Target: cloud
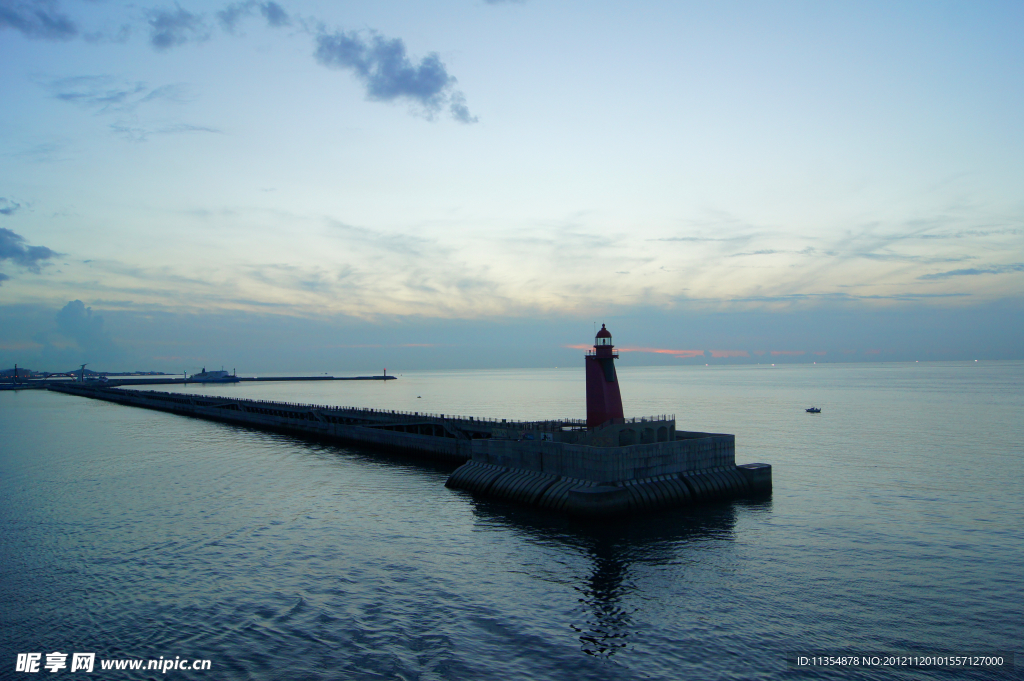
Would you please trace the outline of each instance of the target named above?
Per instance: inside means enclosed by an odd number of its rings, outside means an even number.
[[[267,21],[268,25],[275,27],[280,27],[288,25],[291,23],[290,17],[282,7],[273,1],[260,3],[259,7],[261,13]]]
[[[465,98],[461,91],[457,91],[452,93],[450,100],[450,112],[453,118],[458,121],[464,123],[474,123],[478,122],[478,117],[471,115],[467,106]]]
[[[48,364],[64,365],[61,370],[69,370],[68,364],[92,363],[109,361],[120,354],[120,349],[104,326],[104,320],[100,315],[96,314],[79,299],[67,303],[54,317],[56,324],[33,335],[31,339],[42,346],[41,354]]]
[[[937,240],[958,239],[1008,235],[1013,236],[1021,234],[1023,230],[1015,228],[1002,228],[998,229],[978,230],[979,229],[968,230],[962,230],[952,233],[939,234],[929,233],[914,233],[895,237],[895,238],[906,239]]]
[[[945,263],[960,262],[968,260],[976,259],[976,256],[938,257],[926,257],[922,256],[893,253],[882,253],[867,252],[853,254],[853,257],[883,261],[906,262],[916,262],[928,264],[937,263]]]
[[[24,237],[6,228],[0,228],[0,261],[9,260],[34,272],[40,272],[40,263],[57,255],[55,251],[43,246],[26,246]]]
[[[680,358],[687,358],[705,356],[704,350],[687,350],[639,347],[622,347],[617,350],[624,353],[631,352],[635,352],[659,354],[665,354]]]
[[[152,135],[160,135],[202,132],[219,134],[223,131],[211,127],[186,124],[175,124],[149,128],[137,125],[133,125],[123,122],[119,122],[109,125],[112,131],[132,142],[144,142]]]
[[[291,25],[291,19],[287,12],[278,4],[272,1],[260,2],[253,0],[248,0],[244,2],[236,2],[228,5],[223,9],[217,12],[217,18],[223,29],[229,33],[233,33],[238,24],[242,19],[252,15],[257,7],[269,26],[276,28]]]
[[[713,358],[751,357],[750,355],[746,350],[711,350],[710,353]]]
[[[422,106],[427,118],[432,118],[447,102],[454,119],[466,123],[477,122],[466,107],[464,95],[454,89],[456,79],[449,74],[437,53],[430,53],[416,65],[409,59],[404,42],[400,39],[389,39],[375,32],[371,32],[368,39],[364,39],[358,31],[322,33],[316,37],[315,59],[324,66],[349,70],[364,84],[368,100],[390,102],[400,99],[408,100]]]
[[[615,349],[622,353],[634,352],[660,354],[670,355],[679,358],[687,358],[705,356],[704,350],[688,350],[659,348],[641,347],[620,347]],[[563,345],[563,347],[571,349],[588,350],[593,349],[593,345],[583,344]]]
[[[806,354],[806,351],[801,350],[797,351],[776,351],[774,350],[769,353],[773,356],[801,356]]]
[[[853,295],[842,292],[832,293],[806,293],[784,294],[772,296],[751,296],[732,298],[727,300],[732,303],[766,303],[811,301],[846,302],[876,300],[910,301],[914,300],[959,297],[969,297],[971,293],[923,293],[907,292],[884,295],[880,294],[868,295]]]
[[[30,38],[50,40],[69,40],[77,36],[79,32],[77,25],[66,15],[60,12],[59,6],[56,0],[29,0],[20,2],[16,0],[0,0],[0,29],[11,28]]]
[[[21,204],[18,203],[4,197],[0,197],[0,214],[8,216],[12,215],[21,208]]]
[[[479,121],[469,110],[464,93],[456,89],[457,79],[450,75],[437,53],[433,51],[415,63],[408,55],[402,39],[385,37],[374,31],[364,32],[355,31],[327,33],[322,23],[300,19],[303,33],[316,33],[314,57],[322,65],[351,71],[365,86],[367,98],[374,101],[391,102],[401,99],[416,104],[427,119],[431,119],[445,108],[454,121],[469,124]],[[120,84],[101,76],[81,76],[47,84],[58,99],[102,112],[131,110],[139,104],[157,98],[173,99],[176,94],[172,89],[150,89],[143,83]],[[72,39],[81,33],[75,23],[59,11],[58,0],[0,0],[0,29],[11,28],[31,37],[54,39]],[[175,2],[173,7],[143,9],[142,19],[149,28],[149,43],[159,52],[189,43],[204,42],[212,36],[203,14],[191,12]],[[270,27],[277,28],[293,25],[293,17],[275,0],[240,0],[228,4],[214,14],[223,31],[232,33],[243,19],[259,13]],[[112,40],[125,43],[132,32],[131,26],[125,25]],[[83,33],[85,41],[95,43],[105,39],[102,33]]]
[[[164,50],[190,42],[202,42],[209,38],[209,31],[200,15],[191,13],[176,4],[174,9],[164,9],[148,10],[147,15],[151,31],[150,41],[155,49]]]
[[[917,255],[896,253],[858,252],[845,254],[832,250],[819,251],[811,246],[800,250],[787,250],[765,249],[746,252],[731,253],[728,257],[741,257],[771,255],[797,255],[817,257],[823,256],[834,257],[841,255],[845,258],[858,258],[886,262],[896,262],[919,263],[927,264],[960,262],[977,258],[975,256],[937,257],[929,257]]]
[[[139,98],[134,96],[146,92],[146,86],[142,83],[127,84],[115,84],[108,78],[100,76],[81,76],[61,79],[49,83],[49,88],[59,100],[103,112],[112,108],[120,110],[133,105]]]
[[[127,116],[109,125],[113,132],[131,141],[145,141],[150,135],[196,132],[207,132],[218,133],[222,131],[207,126],[161,121],[157,123],[139,122],[141,106],[157,102],[182,103],[190,101],[192,96],[187,86],[180,84],[168,84],[152,87],[143,82],[125,82],[105,75],[68,77],[41,83],[57,99],[91,111],[98,115],[119,114]]]
[[[682,236],[680,237],[667,237],[652,239],[648,241],[675,242],[723,242],[742,241],[749,240],[754,237],[748,236],[720,237],[683,236]]]
[[[83,33],[82,37],[86,42],[94,44],[106,43],[125,44],[131,38],[135,31],[133,25],[129,23],[123,23],[116,31],[108,29],[99,30]]]
[[[140,105],[158,101],[182,103],[190,100],[189,92],[186,86],[179,84],[168,84],[152,88],[144,82],[124,82],[105,75],[97,76],[77,76],[58,79],[42,83],[58,100],[73,104],[100,114],[114,112],[134,112]]]
[[[86,307],[80,299],[67,303],[56,315],[57,327],[63,335],[73,339],[82,347],[93,347],[97,345],[106,345],[112,343],[109,335],[103,328],[103,318],[98,315],[93,315],[92,308]]]
[[[973,276],[987,274],[1003,274],[1003,273],[1024,271],[1024,263],[1014,263],[1008,265],[996,266],[985,269],[975,268],[961,269],[938,273],[925,274],[916,278],[919,280],[938,280],[961,276]]]
[[[219,22],[224,30],[228,32],[233,32],[241,19],[251,14],[253,2],[245,2],[243,3],[233,3],[228,5],[216,13]]]
[[[0,273],[0,283],[1,283],[10,279],[10,277],[4,273]]]

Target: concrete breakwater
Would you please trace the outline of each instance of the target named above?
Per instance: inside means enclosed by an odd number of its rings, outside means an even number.
[[[384,410],[326,406],[188,394],[84,386],[80,384],[63,384],[48,387],[53,391],[128,405],[257,428],[281,431],[303,436],[357,443],[366,446],[404,452],[435,460],[466,461],[471,457],[470,443],[472,438],[488,435],[487,424],[470,419]]]
[[[762,495],[771,492],[771,465],[758,463],[736,466],[734,435],[688,432],[678,432],[674,441],[611,447],[597,447],[565,443],[494,440],[472,442],[472,459],[454,472],[445,485],[483,496],[502,499],[585,517],[617,516],[710,501]]]
[[[384,410],[302,404],[68,384],[50,386],[49,390],[183,415],[408,453],[428,459],[464,462],[448,479],[446,486],[480,495],[588,517],[615,516],[714,500],[768,493],[771,489],[771,467],[765,463],[736,466],[734,435],[675,431],[675,418],[618,418],[588,429],[583,420],[516,421]]]

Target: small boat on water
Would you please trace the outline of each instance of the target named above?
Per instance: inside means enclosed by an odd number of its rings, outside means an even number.
[[[811,407],[804,410],[808,413],[821,413],[821,408],[817,407]]]

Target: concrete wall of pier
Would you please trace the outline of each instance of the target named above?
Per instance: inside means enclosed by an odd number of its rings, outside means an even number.
[[[735,436],[726,434],[692,433],[680,433],[677,441],[614,447],[598,447],[555,442],[487,439],[472,441],[472,461],[504,467],[546,473],[600,483],[607,483],[708,469],[735,466]]]
[[[726,434],[679,432],[675,441],[617,447],[601,447],[545,441],[477,440],[472,442],[472,460],[462,466],[451,475],[446,485],[482,496],[514,502],[590,518],[629,515],[712,501],[763,495],[771,492],[771,467],[766,464],[735,465],[735,436]]]

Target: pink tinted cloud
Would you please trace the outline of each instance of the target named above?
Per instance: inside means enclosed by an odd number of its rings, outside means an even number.
[[[703,350],[685,350],[654,348],[630,347],[615,348],[619,352],[642,352],[660,354],[667,354],[679,358],[686,358],[703,356],[705,354]],[[582,344],[564,345],[563,347],[574,349],[579,349],[588,350],[594,346]]]
[[[819,356],[824,356],[828,353],[825,351],[816,351],[812,354]]]
[[[751,356],[746,350],[710,350],[712,358],[746,357]]]
[[[800,356],[806,354],[806,352],[802,350],[798,351],[771,351],[771,356]]]
[[[678,358],[686,358],[702,356],[705,354],[703,350],[682,350],[672,349],[650,348],[625,347],[618,349],[622,352],[641,352],[671,355]]]

